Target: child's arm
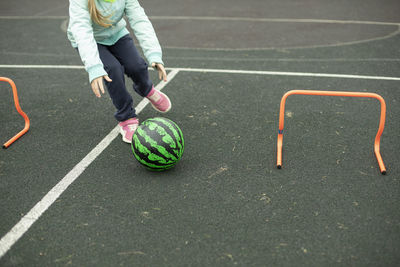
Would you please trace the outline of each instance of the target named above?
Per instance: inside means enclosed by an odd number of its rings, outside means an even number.
[[[69,23],[69,27],[75,42],[77,45],[79,52],[81,58],[86,70],[89,75],[89,79],[91,83],[96,78],[106,76],[107,74],[100,59],[98,51],[96,42],[93,35],[93,30],[89,12],[88,9],[88,0],[69,0],[70,5],[69,8],[69,15],[70,19]]]
[[[126,0],[125,9],[125,13],[128,19],[130,25],[133,30],[135,35],[138,40],[143,51],[144,55],[149,63],[153,66],[153,63],[158,63],[163,65],[162,56],[162,51],[159,42],[157,38],[153,27],[151,23],[145,13],[143,9],[139,4],[137,0]]]

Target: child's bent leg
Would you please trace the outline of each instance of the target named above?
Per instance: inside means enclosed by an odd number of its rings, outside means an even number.
[[[124,68],[126,75],[132,79],[134,83],[134,89],[137,93],[143,97],[147,96],[151,90],[153,86],[152,82],[149,78],[148,65],[138,52],[133,42],[132,38],[128,34],[120,39],[117,43],[109,49],[118,60]]]
[[[104,68],[113,82],[105,82],[107,87],[108,91],[113,103],[117,110],[114,116],[119,121],[124,121],[128,119],[136,117],[135,111],[133,107],[133,101],[131,96],[128,92],[125,85],[124,73],[124,69],[119,62],[108,49],[108,48],[102,45],[98,45],[99,54],[104,66]]]

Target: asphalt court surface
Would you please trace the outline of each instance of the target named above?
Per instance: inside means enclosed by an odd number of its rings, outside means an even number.
[[[202,7],[208,3],[172,1],[167,6],[159,1],[147,1],[144,5],[160,35],[166,66],[170,68],[200,68],[199,72],[181,70],[164,89],[173,102],[173,110],[165,116],[180,124],[185,138],[184,158],[173,170],[163,173],[149,173],[134,161],[129,147],[117,137],[62,194],[0,260],[0,266],[115,266],[272,266],[315,265],[396,266],[399,262],[400,228],[399,199],[399,105],[399,80],[301,76],[240,73],[228,73],[229,69],[239,70],[345,74],[388,77],[400,77],[397,26],[354,24],[343,28],[319,23],[301,24],[300,29],[312,37],[320,35],[319,42],[291,34],[296,31],[288,24],[266,21],[254,26],[256,32],[265,29],[283,40],[256,37],[245,46],[243,40],[221,47],[220,32],[238,30],[217,17],[320,19],[372,21],[397,23],[399,5],[392,1],[383,6],[373,0],[357,8],[357,1],[347,6],[324,3],[282,1],[267,9],[263,1],[250,1],[245,8],[238,2],[228,4],[224,1],[214,9]],[[1,19],[0,29],[7,37],[0,44],[1,61],[0,76],[10,77],[16,82],[22,108],[31,118],[31,130],[8,149],[0,151],[0,184],[1,214],[0,233],[2,237],[115,127],[111,102],[106,95],[99,100],[92,96],[84,69],[17,67],[10,65],[81,65],[79,57],[69,45],[63,32],[67,5],[63,2],[44,1],[48,10],[32,6],[31,11],[21,10],[11,3],[2,3],[1,16],[57,16],[61,17]],[[371,99],[293,96],[288,99],[286,106],[283,170],[276,170],[275,163],[279,102],[283,94],[292,89],[355,91],[379,93],[387,102],[386,126],[381,140],[381,153],[388,170],[386,177],[380,174],[373,152],[373,142],[378,127],[379,103]],[[0,137],[3,142],[23,127],[23,122],[13,107],[11,91],[6,83],[0,83],[1,102]],[[148,106],[139,114],[140,120],[161,115]],[[196,46],[193,28],[197,21],[204,45]],[[177,25],[183,18],[167,19],[160,16],[202,16]],[[239,29],[247,29],[252,22],[246,19]],[[224,69],[226,73],[207,72],[207,69]],[[153,80],[157,85],[156,73],[150,71]],[[287,11],[296,7],[296,16]],[[215,29],[208,26],[211,21],[216,24]],[[135,96],[135,105],[141,100]]]

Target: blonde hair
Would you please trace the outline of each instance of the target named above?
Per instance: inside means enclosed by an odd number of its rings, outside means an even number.
[[[100,13],[96,6],[95,1],[96,0],[88,0],[88,7],[91,19],[93,22],[103,27],[109,28],[108,27],[112,26],[111,21],[109,18],[111,16],[105,16]]]

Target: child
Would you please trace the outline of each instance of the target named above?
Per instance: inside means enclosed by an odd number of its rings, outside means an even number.
[[[137,51],[126,27],[126,23],[122,16],[126,16],[131,27],[142,48],[144,55],[153,68],[158,70],[159,78],[166,82],[167,78],[162,59],[162,51],[152,25],[137,0],[69,0],[69,14],[68,37],[73,47],[77,48],[88,75],[92,90],[97,97],[101,97],[101,93],[104,94],[103,79],[113,103],[117,110],[114,116],[118,122],[123,142],[131,143],[132,136],[138,126],[139,122],[136,116],[132,98],[125,86],[125,73],[134,83],[134,90],[143,97],[147,97],[155,109],[161,112],[168,112],[171,107],[171,102],[165,94],[155,89],[149,77],[147,64]]]

